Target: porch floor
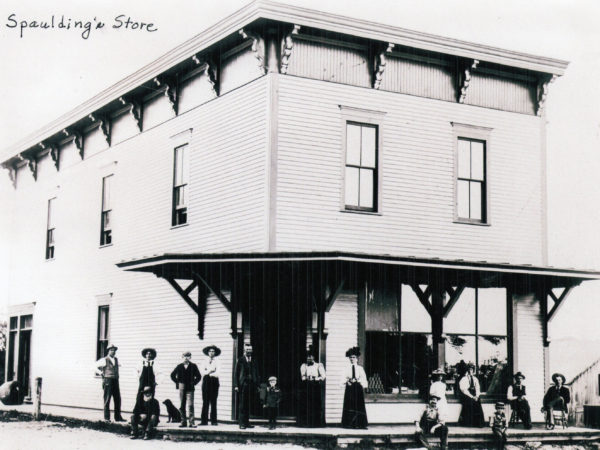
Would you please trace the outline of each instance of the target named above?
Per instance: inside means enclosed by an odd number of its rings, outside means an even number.
[[[242,430],[235,423],[221,423],[217,426],[199,426],[195,428],[179,428],[179,424],[166,423],[167,418],[162,416],[158,428],[158,438],[180,441],[230,442],[243,443],[293,443],[316,448],[363,447],[376,447],[418,448],[413,438],[414,426],[405,424],[395,425],[372,425],[366,430],[350,430],[335,426],[329,426],[325,428],[299,428],[290,423],[279,423],[276,430],[267,430],[265,421],[253,421],[255,428]],[[532,430],[524,430],[520,424],[507,431],[509,444],[523,444],[527,442],[541,442],[545,444],[567,445],[600,443],[600,430],[576,427],[569,427],[565,429],[558,427],[550,431],[546,430],[543,424],[535,424]],[[64,422],[72,426],[81,426],[124,434],[130,432],[128,423],[103,422],[101,409],[88,409],[49,405],[42,405],[42,420]],[[493,441],[490,428],[468,428],[450,425],[449,442],[451,448],[489,448]],[[0,412],[5,414],[10,411],[29,415],[33,413],[33,405],[29,404],[11,406],[0,404]],[[435,438],[431,438],[431,443],[440,442]],[[128,419],[128,413],[123,416]]]

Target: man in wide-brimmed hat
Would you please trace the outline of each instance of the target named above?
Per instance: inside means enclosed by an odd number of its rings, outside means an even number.
[[[161,374],[161,371],[155,360],[158,352],[153,348],[144,348],[141,352],[143,359],[141,365],[138,367],[137,372],[139,382],[138,387],[138,397],[147,385],[150,387],[154,394],[158,379]]]
[[[217,425],[217,400],[220,383],[219,381],[220,369],[220,365],[217,358],[221,353],[221,349],[213,344],[204,348],[203,352],[207,357],[201,365],[200,371],[203,378],[202,387],[203,403],[201,417],[201,425],[208,425],[209,409],[210,407],[210,420],[212,425]]]
[[[559,373],[554,373],[552,376],[552,380],[554,385],[550,387],[544,397],[543,401],[544,409],[546,413],[547,424],[550,429],[554,428],[554,423],[553,410],[556,409],[561,410],[566,413],[568,404],[570,401],[570,392],[568,388],[563,385],[566,381],[565,376]]]
[[[426,448],[431,448],[426,436],[427,435],[434,435],[439,437],[440,439],[441,450],[447,450],[448,428],[445,423],[446,421],[445,411],[439,409],[438,404],[440,397],[434,394],[429,396],[429,402],[419,419],[415,423],[415,438],[417,442]]]
[[[176,366],[171,374],[171,378],[179,391],[180,399],[180,411],[182,419],[179,427],[187,427],[189,422],[189,427],[195,428],[195,418],[194,399],[195,387],[201,379],[201,375],[196,364],[191,362],[191,352],[187,351],[182,354],[183,362]],[[186,405],[187,407],[187,416],[186,413]]]
[[[530,406],[526,397],[526,388],[522,381],[526,378],[520,371],[514,374],[514,383],[509,386],[507,392],[507,400],[510,401],[512,410],[516,412],[517,415],[523,423],[526,429],[532,429],[530,410]]]
[[[116,357],[116,352],[118,348],[111,343],[107,348],[107,355],[96,362],[95,366],[97,374],[102,376],[102,380],[104,404],[104,420],[110,420],[110,399],[113,398],[114,406],[114,420],[118,422],[125,421],[121,415],[121,399],[119,385],[119,363]]]

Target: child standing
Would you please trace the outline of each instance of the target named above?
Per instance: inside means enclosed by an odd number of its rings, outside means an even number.
[[[276,420],[278,413],[278,407],[281,400],[281,391],[277,385],[277,378],[274,376],[272,376],[268,379],[269,385],[264,392],[263,404],[263,408],[265,408],[266,417],[269,419],[269,429],[272,430],[276,428]]]
[[[498,444],[498,449],[503,450],[507,441],[507,437],[506,433],[507,427],[507,423],[506,416],[504,410],[504,403],[498,401],[495,406],[495,412],[493,418],[491,418],[490,423],[495,438]]]

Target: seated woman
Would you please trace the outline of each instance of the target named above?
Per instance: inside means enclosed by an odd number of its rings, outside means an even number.
[[[480,387],[478,379],[474,375],[475,367],[473,363],[469,363],[467,373],[460,379],[459,386],[462,407],[459,419],[459,424],[468,427],[485,427],[485,420],[480,400]]]
[[[544,397],[543,402],[544,409],[546,413],[546,419],[549,429],[554,428],[554,423],[553,410],[557,409],[567,412],[567,405],[570,401],[570,390],[564,386],[566,380],[563,374],[558,373],[552,374],[552,380],[554,385],[549,388]]]
[[[522,421],[526,429],[532,429],[531,421],[530,408],[526,395],[526,388],[523,382],[525,376],[519,371],[514,376],[514,383],[509,386],[507,392],[507,400],[510,402],[512,410],[515,411],[520,420]]]

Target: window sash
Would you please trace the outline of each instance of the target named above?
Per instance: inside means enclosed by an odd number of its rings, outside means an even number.
[[[485,188],[486,181],[485,177],[486,171],[485,167],[486,163],[485,145],[485,141],[463,138],[458,138],[457,161],[457,178],[456,191],[457,213],[458,218],[482,222],[486,221],[486,195]]]
[[[375,211],[377,202],[377,172],[378,126],[351,122],[346,122],[346,153],[345,176],[345,208],[351,210]]]
[[[106,349],[108,345],[109,337],[109,320],[110,308],[108,305],[98,306],[98,329],[97,340],[96,359],[100,359],[106,355]]]
[[[188,143],[174,148],[174,164],[173,187],[172,225],[175,226],[185,224],[187,221],[187,187],[189,176]]]

